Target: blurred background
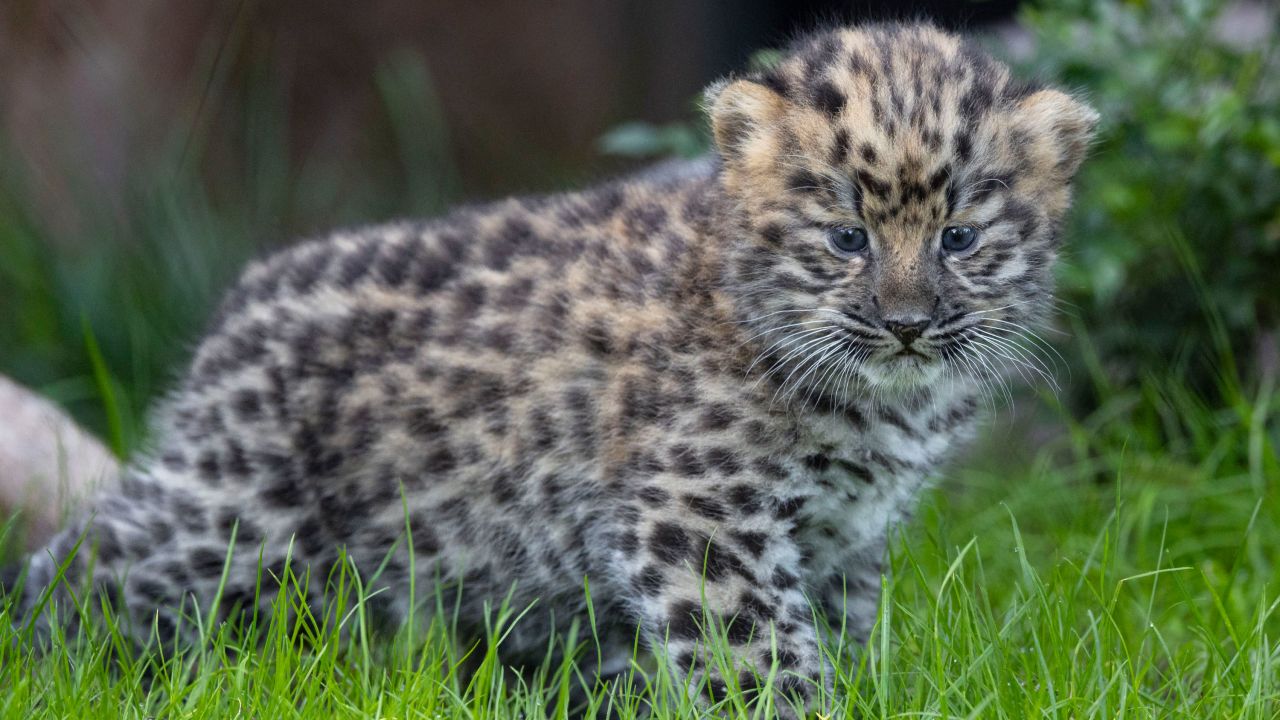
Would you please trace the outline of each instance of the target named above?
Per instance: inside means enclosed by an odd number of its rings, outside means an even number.
[[[60,405],[121,457],[143,442],[147,404],[173,384],[220,291],[249,257],[336,225],[436,214],[459,202],[578,186],[666,156],[704,153],[707,141],[697,103],[702,86],[731,70],[762,61],[797,33],[829,22],[923,17],[979,35],[1023,74],[1065,84],[1089,97],[1103,117],[1099,141],[1080,179],[1056,322],[1029,343],[1062,388],[1022,390],[1017,409],[1033,423],[994,422],[988,463],[1055,462],[1075,482],[1103,482],[1115,472],[1107,459],[1122,452],[1151,459],[1146,472],[1162,482],[1227,473],[1258,490],[1278,477],[1274,396],[1280,324],[1280,65],[1275,7],[1264,2],[1071,0],[1059,2],[855,2],[566,0],[549,4],[514,0],[347,3],[310,0],[4,0],[0,5],[0,371]]]

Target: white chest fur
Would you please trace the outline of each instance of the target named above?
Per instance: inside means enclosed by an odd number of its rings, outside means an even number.
[[[879,407],[863,411],[861,424],[833,415],[816,417],[809,423],[807,448],[814,452],[805,459],[809,489],[798,539],[809,555],[809,571],[825,575],[837,570],[856,556],[881,552],[888,532],[910,515],[921,493],[946,460],[952,449],[971,434],[973,402],[969,396],[944,395],[916,405],[906,404]]]

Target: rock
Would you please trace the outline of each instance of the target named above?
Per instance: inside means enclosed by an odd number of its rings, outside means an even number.
[[[104,481],[112,481],[119,469],[119,462],[105,446],[81,428],[54,404],[5,378],[0,378],[0,523],[14,513],[20,514],[21,545],[28,550],[38,549],[51,538],[67,514],[80,506],[88,495]]]

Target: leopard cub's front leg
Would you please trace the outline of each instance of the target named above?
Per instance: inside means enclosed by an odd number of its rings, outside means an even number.
[[[734,684],[753,696],[776,662],[778,673],[774,681],[779,709],[787,715],[793,702],[804,708],[814,705],[823,682],[830,684],[831,673],[820,651],[811,606],[801,587],[802,555],[791,534],[799,501],[767,497],[754,483],[734,484],[725,499],[693,492],[668,490],[682,486],[678,482],[664,483],[660,479],[638,493],[650,505],[641,516],[622,564],[625,582],[631,587],[638,621],[654,651],[665,655],[683,675],[689,692],[700,690],[707,699],[718,702]],[[723,631],[734,678],[725,677],[726,666],[710,650],[708,640]]]

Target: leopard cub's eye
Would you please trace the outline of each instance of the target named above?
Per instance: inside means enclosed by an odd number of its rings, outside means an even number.
[[[867,248],[869,241],[868,234],[864,229],[856,227],[835,227],[828,231],[829,242],[836,252],[842,254],[852,254],[860,252]]]
[[[941,244],[943,249],[948,252],[961,252],[973,246],[978,237],[978,232],[975,228],[966,226],[952,226],[944,229],[941,238]]]

